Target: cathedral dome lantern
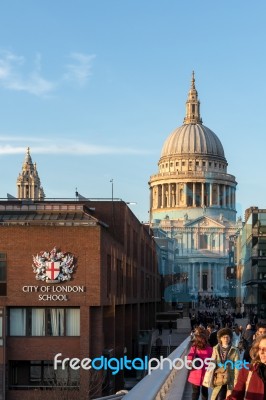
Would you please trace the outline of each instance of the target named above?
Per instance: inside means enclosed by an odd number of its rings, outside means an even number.
[[[216,134],[202,123],[200,111],[200,103],[195,84],[195,76],[193,71],[192,75],[191,84],[186,103],[186,112],[183,125],[175,129],[166,139],[163,145],[160,158],[158,163],[159,169],[158,174],[151,176],[150,182],[151,194],[151,205],[150,209],[151,219],[164,219],[164,215],[169,215],[170,219],[181,218],[187,213],[189,219],[202,215],[203,208],[210,217],[218,217],[222,211],[228,220],[235,220],[235,194],[236,184],[235,177],[227,173],[227,162],[222,143]]]

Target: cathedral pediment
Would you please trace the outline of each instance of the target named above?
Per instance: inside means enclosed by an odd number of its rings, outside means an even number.
[[[202,216],[200,217],[189,221],[184,224],[184,227],[197,227],[216,228],[225,228],[225,225],[223,221],[218,221],[206,216]]]

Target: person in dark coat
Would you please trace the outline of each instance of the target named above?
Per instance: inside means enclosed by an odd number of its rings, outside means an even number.
[[[266,335],[262,335],[257,338],[255,342],[254,342],[250,351],[252,361],[248,371],[246,368],[242,368],[238,376],[237,382],[230,396],[227,397],[226,400],[264,400],[266,393]]]
[[[169,330],[170,335],[172,333],[173,325],[173,321],[171,320],[169,320],[168,324]]]
[[[213,324],[208,324],[207,329],[209,332],[209,336],[208,341],[211,347],[213,347],[217,345],[218,344],[217,331],[216,327],[213,326]]]
[[[161,348],[163,343],[161,338],[159,335],[156,340],[156,355],[159,357],[161,354]]]
[[[251,324],[247,324],[245,331],[242,336],[242,338],[246,341],[248,346],[251,346],[252,345],[254,332],[252,328]]]
[[[253,336],[254,341],[255,339],[259,337],[266,334],[266,324],[264,323],[260,323],[258,324],[257,325],[257,329],[254,335]],[[253,342],[249,345],[247,345],[247,346],[244,353],[243,359],[249,362],[251,361],[250,350],[252,346]]]

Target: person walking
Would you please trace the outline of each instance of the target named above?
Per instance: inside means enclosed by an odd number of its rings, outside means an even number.
[[[161,353],[161,348],[163,343],[161,338],[162,337],[158,336],[155,343],[156,345],[156,353],[157,357],[160,357]]]
[[[246,326],[246,328],[243,334],[242,333],[242,337],[247,344],[247,346],[250,346],[251,347],[253,340],[254,330],[253,332],[251,324],[248,323]]]
[[[243,357],[244,360],[248,362],[251,362],[251,357],[250,352],[252,345],[258,337],[263,336],[261,335],[266,335],[266,324],[264,323],[258,323],[257,325],[257,329],[254,335],[253,336],[253,342],[249,345],[246,348]]]
[[[250,352],[251,356],[251,363],[249,369],[243,368],[240,370],[237,382],[231,394],[227,398],[226,400],[265,400],[266,396],[266,336],[265,334],[258,337],[252,345]]]
[[[225,364],[227,361],[231,361],[234,363],[240,359],[240,355],[238,349],[232,345],[232,341],[233,333],[230,328],[222,328],[217,332],[218,343],[213,349],[212,355],[211,357],[216,365],[214,373],[218,374],[218,367],[222,374],[224,369],[221,366]],[[226,382],[219,384],[214,385],[213,392],[212,390],[211,400],[225,400],[226,396],[230,394],[233,388],[237,378],[238,374],[238,369],[234,368],[231,368],[230,364],[225,367],[227,377]]]
[[[188,363],[192,368],[190,372],[188,378],[188,382],[192,383],[192,400],[198,400],[201,393],[201,400],[208,400],[208,388],[202,385],[206,369],[204,362],[205,358],[210,358],[212,353],[212,347],[208,343],[207,336],[202,333],[195,335],[192,347],[191,348],[187,357]]]
[[[209,336],[208,341],[211,347],[213,347],[218,344],[217,334],[217,330],[215,326],[212,324],[208,324],[207,329],[209,332]]]
[[[239,343],[241,339],[241,332],[239,327],[236,323],[233,329],[232,345],[235,347],[238,347]]]
[[[173,321],[171,320],[169,320],[168,325],[169,329],[169,333],[172,334],[173,325]]]

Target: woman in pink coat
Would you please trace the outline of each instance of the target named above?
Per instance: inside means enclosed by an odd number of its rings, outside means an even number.
[[[237,382],[230,396],[228,396],[226,400],[266,400],[266,335],[261,335],[263,336],[259,336],[253,344],[250,351],[251,359],[251,363],[249,369],[243,368],[240,371],[238,377]]]
[[[207,336],[202,333],[194,336],[193,344],[187,357],[190,362],[188,362],[188,365],[191,365],[192,368],[189,374],[188,380],[192,385],[192,400],[198,400],[201,392],[201,400],[208,400],[208,388],[202,385],[203,380],[207,366],[204,362],[205,359],[208,358],[210,359],[212,354],[212,348],[213,347],[209,346]]]

